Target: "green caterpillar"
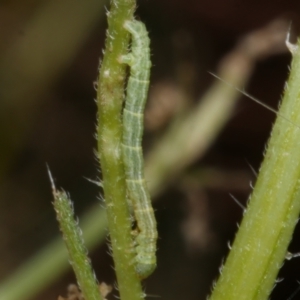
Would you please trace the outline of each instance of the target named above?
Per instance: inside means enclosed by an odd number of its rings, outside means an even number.
[[[156,266],[156,245],[157,235],[156,222],[149,193],[144,175],[144,166],[142,149],[141,144],[143,132],[144,110],[148,92],[151,63],[149,46],[150,42],[145,26],[142,22],[134,20],[125,22],[124,27],[132,35],[131,52],[121,58],[121,62],[130,65],[130,75],[127,85],[125,107],[123,113],[123,136],[122,145],[123,157],[125,168],[127,189],[130,202],[133,208],[135,220],[136,220],[138,233],[135,239],[136,247],[136,270],[138,275],[143,279],[149,276],[154,270]]]

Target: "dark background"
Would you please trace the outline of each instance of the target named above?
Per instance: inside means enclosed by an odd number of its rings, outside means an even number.
[[[76,1],[24,1],[0,1],[0,241],[0,281],[11,276],[15,270],[59,234],[58,227],[51,203],[52,199],[51,190],[45,167],[47,161],[56,180],[56,184],[69,192],[75,204],[76,213],[80,216],[89,207],[98,201],[99,189],[84,178],[97,178],[99,167],[94,155],[96,141],[94,137],[96,120],[95,88],[93,83],[97,78],[97,70],[102,54],[106,26],[104,4],[94,0]],[[232,117],[205,155],[185,170],[154,199],[159,231],[157,271],[145,282],[146,290],[151,296],[163,299],[205,299],[210,292],[213,280],[217,278],[220,265],[228,251],[227,242],[232,241],[243,210],[229,197],[230,192],[244,205],[251,190],[249,183],[256,180],[249,165],[258,170],[275,115],[242,96]],[[298,33],[300,1],[196,0],[143,0],[138,3],[137,16],[145,22],[150,34],[153,66],[149,102],[159,101],[160,97],[164,97],[169,106],[161,106],[159,123],[155,114],[148,111],[144,144],[146,153],[160,137],[181,107],[193,107],[215,79],[207,72],[216,70],[221,59],[230,52],[241,37],[279,17],[293,21],[292,32]],[[256,66],[247,91],[273,107],[278,105],[287,75],[291,56],[287,52],[260,61]],[[280,274],[284,281],[278,284],[270,299],[287,299],[297,287],[300,279],[300,265],[295,258],[285,264]],[[111,266],[112,262],[106,245],[100,245],[91,254],[98,280],[113,284],[115,279]],[[71,271],[33,299],[56,300],[59,294],[64,295],[67,284],[76,282]],[[204,187],[197,179],[197,173],[207,169],[219,172],[222,183],[213,182]],[[174,96],[183,88],[187,94],[186,103],[177,103]],[[298,229],[291,247],[293,253],[300,250]]]

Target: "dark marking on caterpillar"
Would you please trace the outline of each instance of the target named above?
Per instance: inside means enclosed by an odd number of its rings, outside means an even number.
[[[125,22],[124,27],[130,33],[132,38],[131,45],[131,52],[121,57],[121,62],[130,65],[130,75],[127,84],[125,106],[123,112],[123,132],[122,149],[125,168],[127,189],[130,202],[132,206],[137,226],[138,233],[135,239],[136,262],[136,270],[139,277],[143,279],[149,276],[154,270],[156,266],[156,247],[157,235],[156,222],[151,202],[150,196],[144,176],[144,166],[142,149],[141,144],[143,132],[144,114],[144,110],[148,92],[151,63],[150,58],[150,41],[144,23],[135,20]]]

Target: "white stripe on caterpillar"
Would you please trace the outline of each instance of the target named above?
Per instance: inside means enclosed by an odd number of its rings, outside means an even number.
[[[138,275],[143,279],[149,276],[154,270],[156,266],[156,245],[157,235],[156,222],[153,209],[151,203],[150,195],[144,177],[144,167],[141,143],[143,131],[143,124],[144,120],[143,115],[148,92],[151,63],[149,46],[150,42],[145,26],[142,22],[133,20],[125,22],[124,27],[132,36],[131,52],[121,58],[122,62],[130,65],[130,75],[127,85],[125,107],[123,113],[123,136],[122,147],[126,178],[126,183],[130,201],[133,207],[134,215],[137,225],[138,233],[135,240],[136,244],[136,270]]]

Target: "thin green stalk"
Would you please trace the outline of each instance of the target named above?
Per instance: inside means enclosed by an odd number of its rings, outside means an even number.
[[[65,244],[68,250],[70,263],[75,273],[77,280],[79,286],[85,299],[88,300],[102,300],[95,275],[92,268],[91,263],[88,257],[86,248],[82,237],[82,233],[80,228],[74,217],[73,205],[65,191],[57,191],[53,184],[53,191],[54,201],[53,203],[64,239]]]
[[[238,300],[248,299],[263,300],[267,299],[271,292],[278,272],[282,265],[300,212],[300,127],[294,124],[300,124],[300,62],[299,39],[298,48],[293,55],[292,66],[290,76],[276,122],[274,126],[261,169],[247,209],[232,248],[210,299],[215,300],[225,299]]]
[[[135,259],[135,254],[131,231],[131,219],[126,197],[126,188],[124,168],[122,157],[121,141],[122,137],[122,107],[124,96],[124,87],[126,76],[125,69],[126,65],[120,63],[120,57],[128,52],[129,35],[123,26],[126,20],[132,20],[135,7],[135,0],[116,0],[111,2],[111,8],[108,14],[108,27],[106,44],[106,48],[100,71],[97,99],[99,119],[98,122],[98,154],[100,161],[103,178],[104,195],[106,206],[108,224],[113,256],[120,294],[121,300],[134,300],[143,299],[144,295],[140,281],[135,271],[134,265]]]
[[[238,96],[239,92],[217,81],[210,89],[196,108],[192,108],[187,116],[175,122],[175,126],[171,126],[165,135],[153,149],[147,159],[145,168],[147,181],[151,196],[155,195],[167,187],[167,183],[176,176],[205,151],[222,127],[219,123],[226,122],[231,115]],[[25,299],[30,299],[41,290],[52,282],[69,268],[66,251],[60,237],[54,240],[4,281],[0,285],[0,299],[12,300]],[[274,34],[268,30],[263,34],[259,31],[250,34],[230,53],[223,59],[217,74],[235,86],[246,86],[248,80],[255,62],[262,55],[259,51],[256,56],[248,57],[248,48],[253,49],[260,45],[264,45],[263,49],[265,54],[265,41],[276,42],[269,44],[269,49],[278,49],[278,25],[273,30]],[[93,207],[80,219],[87,247],[91,250],[106,236],[107,219],[105,218],[106,212],[98,207]],[[281,33],[283,39],[286,33],[285,26]],[[202,112],[202,105],[207,108]],[[276,39],[272,38],[276,33]],[[250,47],[248,41],[251,41]]]

